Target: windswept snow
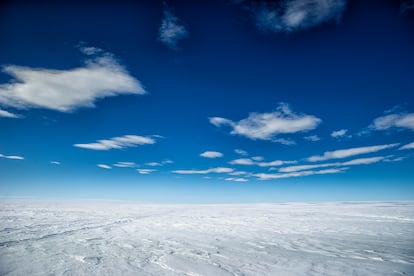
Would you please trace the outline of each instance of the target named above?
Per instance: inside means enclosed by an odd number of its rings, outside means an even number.
[[[303,204],[296,203],[280,204],[212,205],[149,205],[113,202],[11,202],[3,201],[0,205],[0,275],[212,275],[216,276],[225,275],[414,275],[414,202],[345,203]]]

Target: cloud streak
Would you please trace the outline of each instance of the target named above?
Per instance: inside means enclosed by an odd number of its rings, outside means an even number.
[[[400,113],[398,114],[390,114],[376,118],[373,122],[369,127],[369,129],[378,131],[387,130],[393,128],[403,128],[408,129],[414,131],[414,113]]]
[[[177,49],[177,45],[179,41],[189,36],[189,34],[185,27],[179,18],[178,19],[166,5],[164,11],[164,17],[160,26],[158,34],[158,40],[160,41],[175,51]]]
[[[118,149],[122,149],[131,147],[135,147],[139,145],[153,144],[157,142],[153,138],[149,137],[140,136],[134,135],[126,135],[119,137],[114,137],[110,139],[103,140],[99,140],[93,143],[79,144],[75,144],[72,146],[76,147],[93,150],[103,150]]]
[[[360,147],[344,149],[332,151],[327,151],[322,155],[317,155],[307,158],[307,161],[313,162],[322,161],[333,159],[340,159],[358,155],[377,152],[386,149],[395,147],[399,145],[399,143],[395,143],[393,144],[380,145],[374,146]]]
[[[0,84],[0,105],[4,107],[10,107],[20,109],[40,108],[49,109],[62,112],[69,112],[82,107],[94,107],[96,100],[104,98],[126,94],[145,94],[146,92],[140,82],[128,73],[126,69],[116,61],[113,55],[102,51],[98,56],[88,56],[83,67],[65,70],[60,70],[9,65],[3,67],[3,71],[15,78],[10,83]],[[14,114],[3,110],[2,114],[12,118],[16,118]]]
[[[178,174],[200,174],[219,173],[230,173],[234,171],[234,169],[225,167],[218,167],[216,168],[212,168],[204,170],[178,170],[172,171],[173,173]]]
[[[339,22],[345,9],[346,4],[346,0],[285,0],[277,3],[271,2],[256,2],[248,7],[247,8],[251,13],[258,29],[265,32],[274,32],[276,33],[283,32],[287,33],[297,31],[303,29],[308,29],[329,21],[334,21]]]
[[[5,110],[0,109],[0,117],[11,118],[18,118],[21,116],[18,116],[18,115]]]
[[[215,151],[207,151],[200,154],[200,156],[207,158],[218,158],[223,157],[223,154],[219,152]]]
[[[112,167],[108,165],[104,164],[97,164],[96,166],[103,169],[112,169]]]
[[[315,175],[332,174],[340,173],[346,170],[348,168],[336,168],[338,169],[334,169],[316,170],[317,171],[310,170],[302,171],[287,173],[279,173],[273,174],[263,173],[255,174],[252,176],[256,176],[259,180],[268,180],[279,179],[295,177],[299,177]]]
[[[291,134],[311,130],[317,127],[321,120],[315,116],[302,114],[293,113],[287,104],[281,103],[276,110],[276,111],[268,113],[250,113],[248,117],[237,122],[225,118],[217,117],[213,117],[209,118],[210,123],[211,123],[217,127],[227,126],[231,128],[231,134],[243,136],[253,140],[271,140],[282,143],[290,143],[288,139],[280,138],[275,138],[276,135],[283,134]],[[278,141],[278,139],[283,139],[283,141]]]
[[[24,160],[25,158],[21,156],[11,155],[6,155],[0,154],[0,158],[10,159],[17,160]]]

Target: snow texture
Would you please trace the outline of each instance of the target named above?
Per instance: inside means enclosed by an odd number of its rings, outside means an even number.
[[[414,202],[304,203],[228,205],[150,205],[121,202],[49,202],[9,201],[3,200],[0,204],[0,275],[212,275],[216,276],[225,275],[414,275]]]

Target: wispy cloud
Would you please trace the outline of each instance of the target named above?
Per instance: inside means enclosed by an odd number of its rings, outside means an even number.
[[[223,157],[223,154],[219,152],[215,151],[207,151],[200,154],[200,156],[207,158],[218,158]]]
[[[12,113],[11,112],[0,109],[0,117],[11,118],[19,118],[20,116],[16,114]],[[0,87],[0,94],[1,92],[1,85]],[[1,93],[0,95],[1,96]],[[1,98],[0,99],[1,101]]]
[[[229,164],[236,165],[254,165],[255,163],[252,159],[248,158],[239,158],[241,159],[236,159],[229,162]]]
[[[162,166],[167,165],[165,164],[170,164],[175,163],[171,160],[163,160],[165,161],[157,162],[151,162],[145,163],[145,165],[153,167]]]
[[[125,94],[144,94],[146,93],[140,82],[128,73],[124,66],[120,65],[113,55],[102,51],[98,56],[88,56],[83,67],[65,70],[60,70],[40,68],[35,68],[12,65],[8,65],[3,67],[4,72],[13,76],[15,79],[5,84],[0,84],[0,104],[4,107],[11,107],[19,109],[42,108],[65,112],[69,112],[81,107],[94,107],[97,99]],[[11,113],[6,111],[3,115],[14,116]]]
[[[286,32],[286,33],[309,28],[314,27],[328,21],[334,21],[338,22],[341,18],[346,6],[346,0],[287,0],[276,2],[254,2],[254,4],[246,7],[251,13],[259,30],[266,32]]]
[[[410,143],[405,145],[399,148],[399,150],[414,149],[414,142],[412,142]]]
[[[165,5],[164,10],[164,17],[160,26],[158,35],[158,39],[163,43],[172,49],[177,49],[177,45],[179,41],[189,36],[189,34],[185,27],[182,23],[180,19],[175,16],[167,5]]]
[[[0,154],[0,158],[10,159],[17,160],[24,160],[25,158],[21,156],[11,155],[6,155]]]
[[[112,165],[116,167],[131,168],[137,167],[137,164],[134,162],[128,162],[122,161],[124,162],[118,162]]]
[[[293,113],[287,104],[281,103],[276,110],[276,111],[268,113],[250,113],[248,117],[237,122],[232,121],[228,119],[219,117],[213,117],[209,118],[210,123],[218,127],[224,126],[228,126],[232,128],[231,134],[244,136],[251,139],[271,140],[282,143],[291,143],[289,139],[279,138],[285,140],[279,142],[275,136],[281,134],[290,134],[314,129],[322,121],[318,118],[311,115],[299,114]]]
[[[374,130],[387,130],[393,128],[404,128],[409,129],[414,131],[414,113],[399,113],[397,114],[390,114],[376,118],[373,122],[369,127],[369,129]]]
[[[241,182],[248,182],[248,179],[244,178],[238,178],[228,177],[230,178],[225,178],[226,181]]]
[[[344,149],[324,152],[324,154],[322,155],[317,155],[307,158],[308,161],[313,162],[328,160],[333,159],[340,159],[362,154],[373,153],[382,150],[398,146],[399,144],[400,143],[395,143],[393,144],[380,145],[374,146],[360,147]]]
[[[137,171],[139,174],[143,174],[145,175],[152,174],[150,173],[157,171],[153,169],[137,169]]]
[[[321,140],[319,136],[317,135],[311,135],[309,136],[302,137],[305,138],[303,139],[314,142],[319,141]]]
[[[335,167],[361,165],[366,165],[376,163],[381,161],[385,161],[386,157],[382,156],[376,156],[378,157],[360,158],[344,162],[327,163],[319,164],[299,165],[295,166],[291,166],[280,168],[278,171],[282,173],[288,173],[300,171],[317,169],[329,167]]]
[[[105,169],[112,169],[112,167],[108,165],[104,164],[97,164],[97,167]]]
[[[237,154],[245,156],[248,155],[248,152],[244,150],[240,149],[236,149],[234,150],[236,154],[237,152]]]
[[[61,165],[61,162],[57,161],[51,161],[50,164],[57,165]]]
[[[290,161],[276,160],[268,162],[263,162],[262,160],[264,159],[260,158],[261,161],[254,160],[252,157],[252,159],[248,158],[239,158],[241,159],[236,159],[229,162],[229,164],[236,165],[256,165],[262,167],[267,167],[280,166],[286,164],[293,164],[297,162],[295,161]]]
[[[110,139],[103,140],[99,140],[93,143],[81,144],[74,144],[75,147],[83,148],[87,149],[96,150],[122,149],[130,147],[135,147],[139,145],[152,144],[156,143],[155,139],[151,137],[147,137],[134,135],[127,135],[119,137],[114,137]]]
[[[349,131],[346,129],[339,129],[341,130],[334,131],[330,134],[331,136],[332,137],[337,138],[342,137]]]
[[[234,171],[234,169],[225,167],[218,167],[216,168],[212,168],[204,170],[176,170],[172,171],[173,173],[180,174],[200,174],[219,173],[230,173]]]
[[[264,159],[264,157],[260,156],[255,156],[251,158],[252,160],[257,161],[263,161]]]
[[[332,174],[340,173],[346,170],[348,168],[337,168],[333,169],[317,170],[315,171],[311,170],[294,172],[288,173],[281,173],[271,174],[265,173],[253,174],[260,180],[266,180],[279,179],[295,177],[300,177],[313,175]]]

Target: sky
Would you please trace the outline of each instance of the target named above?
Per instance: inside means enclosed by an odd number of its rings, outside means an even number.
[[[59,198],[124,199],[143,202],[214,203],[363,200],[414,200],[414,76],[414,2],[386,0],[371,1],[333,0],[231,1],[91,1],[4,1],[0,9],[0,198]]]

